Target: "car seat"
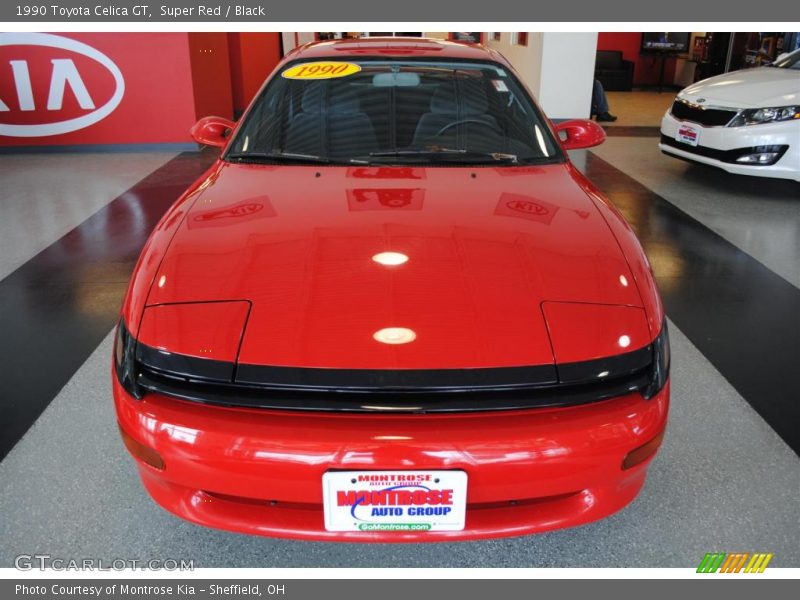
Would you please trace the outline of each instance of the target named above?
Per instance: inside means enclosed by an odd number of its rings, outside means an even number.
[[[350,86],[333,85],[326,82],[312,82],[304,90],[301,99],[301,111],[292,119],[288,128],[285,143],[285,151],[293,153],[316,155],[334,158],[367,155],[377,149],[376,135],[370,119],[367,114],[361,111],[358,97],[354,89]]]
[[[436,143],[437,139],[460,133],[470,138],[478,140],[497,137],[491,130],[499,130],[497,122],[491,115],[487,114],[488,104],[487,95],[480,82],[460,81],[461,92],[457,98],[455,87],[439,87],[431,98],[430,111],[420,117],[413,139],[414,147],[423,147],[427,144]],[[442,129],[459,121],[465,122],[441,134]]]

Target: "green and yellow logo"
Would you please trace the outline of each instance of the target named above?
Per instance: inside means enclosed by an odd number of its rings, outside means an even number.
[[[697,569],[696,573],[737,573],[741,572],[748,573],[763,573],[766,568],[773,557],[773,553],[707,553],[704,557]]]

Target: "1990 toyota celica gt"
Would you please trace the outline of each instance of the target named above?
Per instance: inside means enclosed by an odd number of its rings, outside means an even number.
[[[113,363],[114,398],[122,436],[149,493],[161,506],[194,523],[240,532],[284,537],[350,541],[443,541],[526,534],[587,523],[620,510],[638,494],[664,433],[669,405],[669,348],[664,314],[650,267],[633,233],[616,209],[572,166],[564,150],[598,145],[605,137],[598,125],[583,120],[550,125],[505,58],[485,47],[429,40],[379,40],[313,43],[286,56],[238,124],[214,117],[203,119],[192,130],[197,142],[222,148],[220,158],[168,211],[149,239],[133,275],[117,331]]]

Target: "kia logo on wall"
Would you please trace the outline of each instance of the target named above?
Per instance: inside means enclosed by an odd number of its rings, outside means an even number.
[[[66,37],[41,33],[0,33],[0,135],[16,137],[37,137],[59,135],[89,127],[111,114],[119,106],[125,91],[125,83],[121,71],[109,57],[89,45]]]

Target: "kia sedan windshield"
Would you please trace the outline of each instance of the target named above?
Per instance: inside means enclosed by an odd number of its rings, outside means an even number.
[[[425,164],[441,166],[472,164],[524,165],[561,160],[562,154],[542,116],[515,78],[504,67],[491,63],[342,60],[333,62],[321,61],[290,64],[274,77],[248,113],[226,156],[226,160],[244,162],[330,164]]]

